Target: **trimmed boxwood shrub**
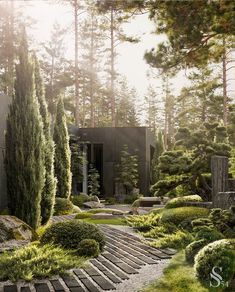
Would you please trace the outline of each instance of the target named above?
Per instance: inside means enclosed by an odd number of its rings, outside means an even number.
[[[94,239],[84,239],[79,243],[77,253],[78,251],[78,255],[86,257],[96,257],[98,256],[100,252],[99,245]]]
[[[91,200],[89,195],[88,195],[85,193],[81,193],[78,195],[71,196],[71,200],[73,204],[79,207],[83,207],[83,203],[87,202]]]
[[[171,223],[177,225],[181,223],[183,221],[187,219],[193,219],[201,217],[205,217],[207,216],[209,212],[208,209],[204,208],[192,207],[181,207],[179,208],[165,209],[161,214],[160,223]]]
[[[208,242],[204,239],[199,239],[201,240],[194,241],[187,246],[185,250],[185,258],[188,263],[193,264],[196,255],[204,246],[208,244]]]
[[[198,253],[195,258],[195,263],[194,267],[196,272],[196,275],[200,281],[204,286],[208,286],[211,280],[210,274],[212,271],[213,267],[220,267],[222,271],[218,271],[222,278],[224,282],[231,281],[235,274],[235,264],[234,266],[235,258],[235,240],[223,239],[211,243],[202,248]]]
[[[188,195],[190,196],[185,196],[174,198],[167,202],[166,206],[164,207],[167,208],[174,208],[181,207],[185,206],[187,202],[201,202],[202,200],[202,198],[198,195]]]
[[[103,234],[96,225],[81,221],[77,220],[70,220],[72,221],[61,222],[54,224],[47,228],[45,232],[41,238],[41,243],[45,244],[49,243],[56,244],[68,249],[77,249],[80,242],[84,239],[94,239],[99,243],[99,247],[102,252],[105,242],[105,238]]]
[[[224,237],[224,235],[220,232],[211,227],[206,226],[203,226],[199,227],[195,227],[194,230],[196,233],[195,240],[197,240],[204,239],[208,241],[208,243],[211,242],[225,238]]]
[[[65,198],[56,198],[55,200],[54,211],[54,215],[63,215],[72,214],[73,212],[73,206],[72,202]]]

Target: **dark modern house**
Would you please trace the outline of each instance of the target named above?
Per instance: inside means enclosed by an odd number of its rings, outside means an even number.
[[[154,149],[154,136],[148,128],[144,127],[118,127],[114,128],[110,127],[98,128],[79,128],[71,127],[70,132],[78,137],[84,151],[88,165],[91,163],[98,171],[100,175],[101,194],[106,197],[111,197],[115,195],[117,191],[116,186],[117,170],[117,166],[120,161],[120,154],[124,145],[128,145],[128,148],[131,155],[138,155],[139,173],[139,183],[138,188],[140,189],[140,193],[146,196],[149,192],[151,167],[151,161],[153,157]],[[84,179],[83,184],[78,187],[81,192],[87,192],[87,169],[84,169],[83,175]]]

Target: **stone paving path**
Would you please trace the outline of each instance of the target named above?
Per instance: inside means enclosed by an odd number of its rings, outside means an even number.
[[[136,276],[141,275],[141,271],[148,266],[158,268],[158,265],[163,261],[170,258],[174,253],[174,251],[170,249],[158,249],[150,247],[142,242],[141,239],[131,234],[111,227],[106,225],[99,225],[100,228],[104,233],[106,237],[106,245],[104,251],[97,258],[89,260],[90,264],[86,267],[81,269],[72,269],[70,275],[54,278],[48,280],[34,281],[29,284],[21,283],[17,283],[17,285],[8,283],[3,283],[0,286],[0,292],[70,292],[92,292],[109,291],[114,290],[125,282],[130,280]],[[71,220],[73,215],[67,216],[58,216],[53,218],[53,222],[58,222],[66,219]],[[126,290],[122,292],[132,291],[131,286],[129,291]]]

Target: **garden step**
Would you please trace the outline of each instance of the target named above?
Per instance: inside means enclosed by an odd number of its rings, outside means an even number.
[[[74,272],[79,279],[87,289],[88,291],[95,292],[99,292],[99,289],[92,283],[90,279],[89,280],[81,269],[76,269],[78,270],[74,270]]]
[[[11,285],[7,286],[4,286],[4,290],[2,291],[7,292],[17,292],[17,286],[15,285]]]
[[[34,285],[36,292],[50,292],[50,290],[47,284],[45,283],[37,283]]]
[[[64,288],[59,280],[52,280],[50,281],[55,291],[56,292],[64,292]]]
[[[119,278],[117,277],[113,274],[100,263],[99,262],[95,260],[91,260],[91,263],[97,268],[105,275],[114,283],[119,284],[117,283],[121,283],[121,280],[117,279]]]
[[[31,291],[30,287],[26,286],[28,287],[21,287],[20,292],[31,292]],[[61,292],[63,292],[62,290]]]

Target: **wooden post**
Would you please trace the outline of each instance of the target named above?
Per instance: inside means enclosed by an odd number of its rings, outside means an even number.
[[[212,182],[212,199],[213,207],[219,207],[219,202],[218,193],[225,192],[227,191],[228,168],[228,158],[223,156],[213,156],[211,160],[211,164]]]

